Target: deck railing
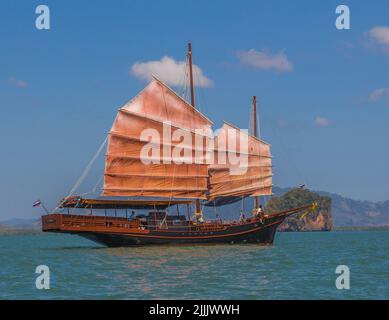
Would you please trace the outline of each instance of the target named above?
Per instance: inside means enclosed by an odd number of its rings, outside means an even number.
[[[132,219],[121,217],[102,216],[84,215],[61,214],[61,224],[65,227],[87,227],[93,228],[97,227],[110,228],[141,229],[150,230],[170,230],[179,231],[202,232],[208,232],[221,230],[225,229],[226,225],[220,221],[206,222],[202,224],[197,224],[190,222],[186,225],[146,224],[142,224],[139,219]]]
[[[128,228],[138,228],[140,224],[139,220],[130,220],[126,218],[116,217],[111,217],[80,215],[62,215],[62,226],[94,227],[105,227]]]

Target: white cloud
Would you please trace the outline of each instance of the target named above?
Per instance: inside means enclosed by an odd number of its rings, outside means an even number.
[[[385,97],[388,103],[389,101],[389,88],[380,88],[375,90],[370,94],[369,99],[372,102],[376,102],[382,99],[385,99]]]
[[[376,26],[367,32],[368,39],[370,40],[370,45],[377,46],[381,49],[383,49],[385,52],[389,53],[389,27],[387,26]]]
[[[385,45],[389,45],[389,27],[381,26],[377,27],[375,27],[370,30],[369,32],[370,36],[374,39],[379,43]]]
[[[175,61],[172,57],[164,56],[159,60],[144,62],[138,62],[134,64],[131,68],[130,73],[136,77],[148,81],[152,79],[152,75],[156,76],[168,84],[175,86],[179,86],[183,84],[184,77],[186,68],[186,61]],[[201,87],[208,87],[213,85],[213,81],[206,77],[203,73],[201,68],[194,64],[193,66],[194,80],[196,86]]]
[[[293,64],[289,60],[285,53],[282,51],[273,55],[269,52],[265,50],[259,51],[254,50],[256,49],[251,49],[247,51],[241,51],[236,54],[240,60],[240,62],[247,65],[257,69],[268,70],[275,70],[281,72],[289,72],[293,70]]]
[[[319,127],[326,127],[330,125],[330,122],[328,118],[317,116],[314,120],[314,124]]]
[[[27,82],[23,80],[17,79],[14,77],[10,77],[8,80],[9,83],[14,86],[20,88],[24,88],[28,86],[28,83]]]

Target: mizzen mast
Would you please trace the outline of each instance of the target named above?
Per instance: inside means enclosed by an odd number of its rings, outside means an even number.
[[[192,63],[193,65],[192,56],[192,44],[188,42],[188,56],[189,72],[190,86],[191,100],[191,104],[195,109],[195,102],[194,89],[193,72],[193,68]],[[198,220],[202,219],[202,215],[200,201],[199,199],[196,199],[195,204],[195,215]]]

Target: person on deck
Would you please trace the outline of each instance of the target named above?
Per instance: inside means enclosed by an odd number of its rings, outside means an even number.
[[[255,209],[254,210],[253,216],[256,218],[260,218],[259,219],[261,223],[263,222],[264,214],[262,206],[263,205],[259,205],[259,207]]]
[[[201,224],[205,222],[203,216],[202,212],[199,212],[195,213],[196,224],[197,223]]]
[[[262,222],[265,216],[262,205],[259,205],[258,211],[260,219],[261,223]]]
[[[246,222],[246,218],[245,215],[241,209],[240,214],[240,220],[239,218],[240,222],[244,222],[242,223]]]

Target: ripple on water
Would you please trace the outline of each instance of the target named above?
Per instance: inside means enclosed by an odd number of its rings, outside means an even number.
[[[47,234],[16,236],[0,236],[0,252],[3,262],[0,270],[0,292],[3,299],[162,299],[336,299],[340,298],[389,299],[389,264],[388,260],[389,232],[332,232],[330,233],[287,233],[277,234],[275,246],[263,247],[256,245],[153,246],[126,248],[106,248],[76,236]],[[335,267],[340,264],[347,264],[351,269],[351,290],[341,292],[335,288]],[[47,264],[51,269],[51,290],[35,290],[35,267],[40,264]]]

